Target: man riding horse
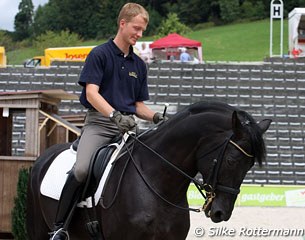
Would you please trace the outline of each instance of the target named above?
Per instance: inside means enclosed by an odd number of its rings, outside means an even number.
[[[50,240],[62,240],[67,239],[67,234],[66,229],[63,229],[65,220],[71,212],[73,204],[79,197],[82,186],[87,177],[91,157],[96,150],[101,146],[107,144],[113,138],[121,132],[132,130],[136,127],[134,115],[142,119],[157,123],[163,120],[163,115],[148,108],[144,103],[149,98],[147,82],[147,69],[145,64],[142,59],[133,53],[133,46],[142,35],[146,28],[149,21],[149,16],[147,12],[141,5],[133,3],[127,3],[122,8],[117,19],[118,29],[116,36],[105,43],[94,48],[90,53],[86,60],[85,64],[81,73],[79,83],[83,88],[80,98],[80,102],[88,109],[83,128],[77,153],[76,162],[69,174],[61,194],[58,207],[53,231]]]

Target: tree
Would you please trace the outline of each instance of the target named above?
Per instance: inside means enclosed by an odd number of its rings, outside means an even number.
[[[35,39],[34,44],[35,47],[42,52],[47,48],[54,47],[61,47],[74,46],[79,45],[82,40],[79,36],[78,34],[67,31],[56,32],[50,31],[45,31],[47,32],[41,35],[40,35]]]
[[[177,0],[176,6],[176,10],[171,10],[168,12],[176,12],[178,15],[182,23],[190,25],[193,25],[205,22],[208,20],[210,12],[210,4],[211,6],[210,0],[203,1],[201,0],[191,0],[187,1],[183,0]]]
[[[82,37],[86,39],[95,38],[99,30],[100,18],[98,17],[100,6],[104,1],[94,0],[50,0],[46,5],[38,7],[34,19],[34,28],[35,36],[41,35],[47,31],[51,31],[58,32],[65,30],[76,33]],[[106,11],[106,17],[110,14]],[[110,24],[108,21],[104,24]]]
[[[264,10],[264,6],[262,1],[257,1],[253,3],[253,2],[249,0],[245,0],[242,4],[240,8],[240,17],[242,17],[244,19],[248,19],[252,20],[263,19],[267,17],[269,17],[268,16]]]
[[[59,9],[57,5],[50,2],[43,6],[39,6],[35,13],[34,20],[33,28],[34,32],[34,36],[38,36],[45,33],[47,31],[59,31],[59,27],[60,25],[59,21],[60,17],[58,16],[59,14]]]
[[[32,27],[33,21],[34,7],[32,1],[33,0],[21,0],[21,1],[18,8],[19,12],[16,14],[14,23],[15,29],[15,40],[19,41],[28,38],[32,36]]]
[[[163,20],[160,26],[157,31],[158,33],[157,37],[159,38],[168,35],[169,33],[173,33],[184,34],[190,31],[190,29],[185,25],[180,22],[179,18],[176,13],[170,13],[167,15],[167,19]]]
[[[221,0],[223,1],[219,1],[220,8],[220,12],[221,18],[224,22],[225,23],[229,23],[234,21],[238,19],[239,13],[240,12],[239,7],[239,0]]]
[[[10,51],[14,49],[15,45],[15,44],[12,40],[12,38],[8,32],[1,30],[0,31],[0,46],[4,46],[6,50],[6,51]]]
[[[126,2],[126,0],[119,0],[115,1],[109,0],[103,0],[100,4],[98,9],[98,13],[97,30],[97,38],[108,38],[115,35],[117,30],[117,19],[119,12],[121,8]],[[158,11],[154,7],[156,6],[155,1],[136,0],[132,2],[140,4],[145,7],[149,14],[149,22],[148,26],[144,35],[152,35],[160,25],[162,18]]]
[[[34,32],[36,37],[48,30],[58,32],[65,30],[76,33],[84,39],[101,38],[107,38],[115,35],[117,28],[116,22],[118,13],[122,6],[129,1],[125,0],[119,0],[115,1],[111,0],[51,0],[43,6],[38,8],[35,14],[34,21]],[[134,0],[134,2],[139,3],[147,9],[150,15],[150,21],[145,35],[153,35],[161,24],[163,18],[164,22],[169,13],[176,13],[179,19],[179,23],[191,26],[207,22],[214,22],[216,25],[225,24],[241,19],[259,19],[269,17],[270,11],[270,0],[187,0]],[[295,7],[301,7],[305,5],[305,0],[285,0],[285,15]],[[32,0],[22,0],[22,2],[30,1]]]
[[[147,28],[144,34],[142,35],[146,36],[150,36],[155,34],[156,30],[160,25],[162,21],[162,18],[160,14],[154,9],[150,7],[148,7],[147,10],[149,13],[149,23]]]
[[[98,0],[53,0],[54,4],[58,7],[58,12],[56,21],[58,22],[58,30],[69,30],[70,32],[74,32],[86,39],[93,38],[95,37],[98,30],[97,25],[98,27],[99,21],[97,15],[100,6],[99,6],[102,1]]]
[[[98,25],[98,32],[97,37],[100,38],[108,38],[115,35],[116,32],[118,27],[117,24],[117,17],[119,13],[119,11],[124,4],[126,2],[123,0],[119,0],[115,1],[111,0],[105,0],[101,1],[99,10],[98,15],[98,20],[99,18]]]

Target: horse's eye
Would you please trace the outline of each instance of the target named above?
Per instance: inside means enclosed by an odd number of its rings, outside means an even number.
[[[227,158],[227,162],[229,166],[231,166],[235,165],[239,162],[240,156],[240,152],[239,152],[234,149],[233,151],[232,151],[228,154],[226,160]]]
[[[232,156],[234,155],[229,155],[227,158],[227,162],[229,166],[233,166],[234,165],[238,162],[236,157]]]

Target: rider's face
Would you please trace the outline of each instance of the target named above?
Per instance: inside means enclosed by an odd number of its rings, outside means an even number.
[[[124,19],[123,18],[120,25],[121,25],[122,34],[125,41],[126,42],[131,45],[135,45],[138,39],[140,39],[142,36],[144,31],[146,30],[147,24],[144,19],[141,15],[137,15],[136,17],[132,18],[132,20],[128,22]]]

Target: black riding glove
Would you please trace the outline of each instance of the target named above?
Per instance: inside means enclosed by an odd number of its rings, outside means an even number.
[[[168,117],[167,117],[162,114],[158,112],[156,112],[153,117],[153,121],[155,125],[156,124],[162,121],[164,121],[168,120]]]
[[[134,129],[136,126],[135,118],[131,115],[124,115],[119,112],[120,111],[116,111],[112,114],[114,115],[110,117],[110,120],[116,124],[119,129],[120,132],[124,133]]]

